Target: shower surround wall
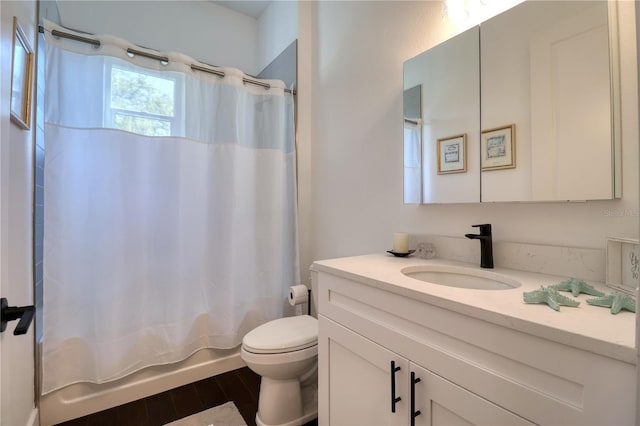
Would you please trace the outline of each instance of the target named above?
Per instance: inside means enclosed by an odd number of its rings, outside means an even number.
[[[36,315],[35,325],[36,341],[40,341],[42,337],[42,318],[43,296],[43,249],[44,227],[44,109],[44,83],[44,59],[44,49],[42,36],[40,34],[39,38],[37,58],[38,59],[37,72],[36,112],[35,157],[34,182],[34,276]]]

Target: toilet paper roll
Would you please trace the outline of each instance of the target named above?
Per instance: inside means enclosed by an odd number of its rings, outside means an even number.
[[[308,301],[308,288],[304,285],[298,285],[289,287],[289,297],[288,297],[290,305],[293,306],[301,304],[306,304]]]

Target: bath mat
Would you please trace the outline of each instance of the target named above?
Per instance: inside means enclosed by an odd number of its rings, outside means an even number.
[[[178,420],[167,424],[165,426],[242,426],[248,426],[232,401],[226,403]]]

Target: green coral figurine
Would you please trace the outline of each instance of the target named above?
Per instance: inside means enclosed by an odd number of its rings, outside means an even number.
[[[549,305],[553,310],[559,311],[561,305],[572,307],[576,307],[579,306],[580,302],[559,294],[557,290],[551,287],[545,288],[541,286],[539,290],[535,290],[530,292],[523,292],[523,299],[525,303],[535,304],[539,304],[543,303]]]
[[[593,299],[587,299],[587,303],[591,305],[611,308],[611,314],[615,314],[619,313],[623,309],[632,312],[636,313],[636,304],[633,298],[627,294],[619,293],[612,293],[612,294],[605,296]]]
[[[577,297],[580,293],[584,293],[589,295],[596,296],[600,297],[605,296],[605,293],[599,291],[584,281],[579,279],[571,278],[556,284],[548,287],[553,288],[559,291],[570,291],[574,297]]]

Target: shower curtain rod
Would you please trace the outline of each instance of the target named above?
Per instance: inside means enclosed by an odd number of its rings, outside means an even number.
[[[98,40],[60,31],[54,29],[50,33],[55,37],[64,38],[90,44],[97,48],[101,46],[101,42]],[[131,48],[127,48],[127,53],[145,57],[159,61],[163,63],[168,63],[170,59],[166,56],[162,56],[149,53]],[[190,68],[195,71],[200,71],[216,75],[223,78],[225,77],[225,72],[204,67],[196,64],[190,64]],[[243,76],[242,82],[248,83],[270,89],[272,85],[260,81],[244,77]],[[285,88],[284,91],[295,95],[297,91]],[[41,24],[38,29],[41,34],[45,32],[44,28]]]
[[[419,124],[419,122],[417,121],[405,118],[404,121],[415,125]]]

